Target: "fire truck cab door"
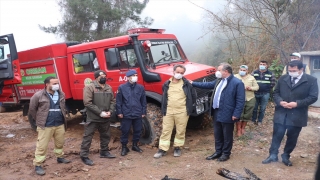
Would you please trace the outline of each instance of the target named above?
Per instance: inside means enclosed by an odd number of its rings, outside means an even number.
[[[16,84],[21,83],[21,78],[19,64],[18,60],[18,56],[15,43],[14,38],[12,34],[10,34],[6,35],[0,36],[0,95],[2,94],[2,90],[4,86],[5,85]]]

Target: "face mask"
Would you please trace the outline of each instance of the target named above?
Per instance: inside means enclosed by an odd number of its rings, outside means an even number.
[[[261,70],[265,70],[266,68],[266,66],[262,65],[260,65],[259,68]]]
[[[298,77],[299,76],[299,72],[289,72],[289,76],[294,77]]]
[[[246,72],[244,71],[239,71],[239,75],[241,76],[245,76],[246,74]]]
[[[175,73],[174,76],[175,79],[180,79],[184,76],[183,75],[179,73]]]
[[[291,61],[294,61],[299,59],[291,59]]]
[[[215,74],[216,77],[218,78],[222,78],[222,75],[220,71],[216,71]]]
[[[59,84],[55,84],[54,86],[53,84],[51,89],[54,91],[58,91],[59,89]]]
[[[137,76],[133,76],[132,78],[131,76],[131,82],[133,82],[134,83],[138,81],[138,77]]]
[[[105,84],[106,82],[106,78],[105,77],[101,77],[99,81],[100,84]]]

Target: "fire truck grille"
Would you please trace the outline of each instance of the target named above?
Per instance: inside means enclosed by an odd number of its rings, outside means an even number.
[[[203,77],[202,77],[193,81],[197,82],[209,82],[215,80],[216,78],[214,74],[210,75],[207,76]],[[195,88],[197,93],[197,98],[203,97],[207,95],[207,93],[208,95],[211,90],[212,92],[212,89],[205,89]]]

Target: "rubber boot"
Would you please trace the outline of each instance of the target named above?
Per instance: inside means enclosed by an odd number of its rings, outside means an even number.
[[[236,132],[237,132],[236,136],[239,137],[243,134],[240,132],[242,132],[241,125],[243,123],[239,122],[236,122]]]
[[[242,129],[241,134],[244,135],[245,133],[245,128],[247,124],[247,122],[246,121],[242,121],[241,124],[241,131]]]
[[[132,146],[132,150],[137,152],[142,153],[143,151],[144,150],[140,149],[138,145],[136,144],[138,143],[133,143]]]
[[[130,150],[129,149],[126,144],[124,144],[122,145],[121,156],[123,156],[127,155]]]

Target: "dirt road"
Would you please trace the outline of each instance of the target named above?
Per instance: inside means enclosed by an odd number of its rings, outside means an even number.
[[[34,155],[37,133],[31,130],[28,122],[21,116],[22,112],[0,113],[0,179],[78,179],[97,179],[120,180],[124,179],[141,180],[159,180],[167,175],[171,178],[188,180],[197,179],[213,179],[218,180],[223,178],[216,174],[217,169],[222,167],[239,173],[245,175],[243,168],[245,167],[249,169],[262,179],[289,180],[313,180],[316,166],[316,158],[319,152],[320,132],[320,120],[310,119],[307,127],[302,129],[297,146],[292,155],[293,167],[285,167],[281,162],[264,165],[260,162],[268,156],[268,152],[272,135],[272,128],[271,113],[266,117],[263,126],[258,126],[251,124],[247,127],[246,135],[240,138],[235,138],[231,159],[225,162],[208,161],[204,158],[214,152],[212,128],[201,130],[187,130],[187,137],[182,156],[178,158],[173,157],[173,150],[170,149],[167,156],[159,159],[154,159],[153,155],[158,150],[144,145],[140,147],[145,151],[141,154],[132,151],[125,157],[120,156],[120,130],[113,128],[112,131],[111,152],[118,157],[114,159],[103,159],[99,158],[99,133],[95,134],[92,145],[90,157],[94,162],[95,166],[87,166],[82,163],[78,155],[83,133],[83,126],[79,124],[81,120],[80,116],[75,116],[72,121],[69,121],[66,136],[66,141],[64,150],[67,158],[73,161],[69,164],[57,164],[53,152],[53,142],[50,143],[48,151],[47,159],[44,164],[46,175],[41,177],[36,175],[32,163]],[[280,152],[282,152],[283,144],[282,144]]]

